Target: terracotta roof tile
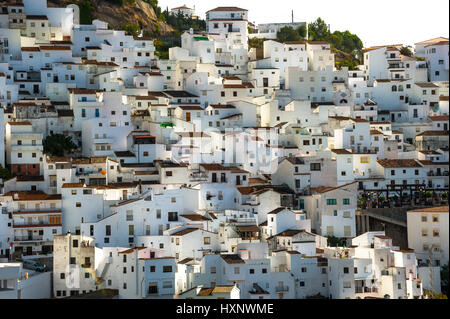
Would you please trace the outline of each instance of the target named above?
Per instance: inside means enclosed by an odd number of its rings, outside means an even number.
[[[381,160],[377,160],[378,163],[385,168],[395,168],[414,167],[422,167],[418,164],[416,160],[412,159],[383,159]]]

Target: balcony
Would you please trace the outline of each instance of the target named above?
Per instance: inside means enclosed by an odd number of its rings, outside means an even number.
[[[226,57],[231,58],[232,56],[231,52],[217,52],[215,53],[216,57]]]
[[[21,23],[15,22],[17,23],[11,22],[9,22],[9,29],[24,29],[22,30],[26,29],[26,25],[25,23]]]
[[[103,107],[104,105],[104,103],[103,102],[93,101],[85,101],[79,100],[77,101],[79,105],[79,106],[86,107]]]
[[[114,143],[114,139],[113,138],[109,138],[107,137],[103,138],[99,137],[100,138],[94,138],[93,143],[96,144],[112,144]]]
[[[289,291],[289,286],[277,286],[275,289],[276,292],[279,293],[284,293]]]
[[[40,223],[32,224],[24,224],[18,223],[20,224],[14,224],[13,227],[15,229],[22,228],[20,229],[29,228],[34,228],[53,227],[60,227],[63,225],[60,223],[56,224],[52,224],[41,222]]]
[[[31,242],[44,241],[44,240],[43,236],[14,236],[14,241],[17,242]]]
[[[21,144],[23,145],[12,145],[11,147],[11,151],[43,151],[43,146],[41,145],[35,145],[25,144],[27,145]]]
[[[448,176],[448,172],[435,172],[431,171],[427,173],[427,176],[435,177],[439,177]]]
[[[79,176],[85,176],[100,177],[104,177],[104,174],[102,174],[102,170],[101,169],[98,171],[79,171],[74,174],[78,177]],[[110,152],[109,149],[108,152]]]
[[[191,175],[190,180],[193,181],[207,181],[208,177],[209,176],[205,173],[201,173],[195,172],[196,173],[191,173]]]
[[[258,200],[256,199],[250,199],[246,201],[242,204],[244,205],[257,206],[260,204]]]
[[[378,288],[374,287],[355,287],[355,293],[359,294],[366,293],[376,293],[378,292]]]
[[[214,177],[211,181],[211,183],[227,183],[228,181],[228,179],[226,178],[221,178],[220,180],[218,179],[214,179]]]
[[[392,64],[389,64],[388,69],[399,69],[403,70],[405,69],[403,64],[399,63],[401,64],[397,64],[396,63]]]
[[[257,221],[256,218],[247,218],[231,217],[227,217],[226,220],[227,223],[231,223],[244,224],[256,225]]]
[[[23,12],[10,12],[9,11],[8,16],[10,20],[13,19],[21,19],[25,20],[26,18],[26,14]]]
[[[34,209],[31,209],[27,210],[23,210],[17,211],[12,214],[17,215],[26,215],[43,214],[61,214],[61,209],[52,209],[46,210]]]

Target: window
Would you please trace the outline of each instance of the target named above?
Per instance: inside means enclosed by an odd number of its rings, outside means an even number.
[[[168,215],[168,221],[171,222],[178,221],[178,212],[169,212]]]
[[[75,249],[76,248],[78,247],[78,240],[73,240],[72,245]]]
[[[234,274],[240,274],[240,268],[238,267],[234,267]]]
[[[310,163],[310,170],[313,171],[321,171],[321,163]]]
[[[77,202],[76,205],[76,207],[81,207],[81,202]]]
[[[350,199],[346,198],[344,199],[343,200],[343,204],[346,205],[350,205]]]
[[[263,268],[262,271],[262,273],[267,273],[267,269],[265,268]]]
[[[210,273],[212,274],[216,274],[216,267],[210,267]]]
[[[172,272],[172,266],[163,266],[163,272],[165,273]]]
[[[335,205],[337,204],[337,200],[335,199],[327,199],[327,205]]]
[[[348,267],[344,267],[343,272],[346,274],[350,273],[349,272],[349,268]]]
[[[150,272],[155,272],[156,269],[155,266],[150,266]]]
[[[163,288],[172,288],[172,282],[170,281],[163,281],[162,289]]]
[[[209,245],[211,242],[211,238],[209,237],[204,237],[204,243],[205,245]]]
[[[307,272],[307,268],[306,267],[302,267],[301,270],[302,273],[306,273]]]
[[[436,215],[434,215],[432,216],[432,220],[434,223],[438,223],[439,221],[439,217]]]
[[[440,237],[440,230],[438,229],[433,229],[433,237]]]
[[[126,213],[126,221],[133,221],[133,211],[131,210],[127,210]]]
[[[360,163],[362,163],[366,164],[370,162],[370,161],[369,157],[360,157]]]

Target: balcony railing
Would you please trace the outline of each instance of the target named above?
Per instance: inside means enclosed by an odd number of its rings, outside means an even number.
[[[376,293],[378,292],[378,288],[374,287],[355,287],[355,293]]]
[[[14,241],[23,242],[38,241],[42,241],[44,240],[43,236],[14,236]]]
[[[277,293],[288,292],[289,290],[289,286],[277,286],[275,289]]]
[[[448,176],[448,172],[436,172],[430,171],[432,172],[428,172],[427,175],[428,176],[436,176],[440,177],[444,176]]]
[[[60,227],[62,226],[61,223],[57,224],[52,224],[41,222],[40,223],[28,224],[15,224],[14,223],[13,228],[33,228],[50,227]]]

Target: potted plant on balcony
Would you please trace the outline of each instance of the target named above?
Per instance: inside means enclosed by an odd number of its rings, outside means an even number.
[[[378,207],[380,208],[384,207],[384,203],[386,199],[384,196],[380,196],[382,197],[379,197],[378,202]]]
[[[441,199],[438,194],[433,194],[435,195],[434,197],[434,201],[433,199],[434,204],[439,205],[440,205]]]
[[[445,205],[449,204],[448,203],[448,192],[444,192],[441,196],[442,200],[442,204]]]
[[[432,192],[431,191],[427,191],[425,192],[426,202],[429,206],[430,205],[432,204],[432,200],[430,200],[432,196]]]
[[[359,200],[360,207],[365,208],[366,208],[366,205],[367,201],[366,197],[361,197]]]

